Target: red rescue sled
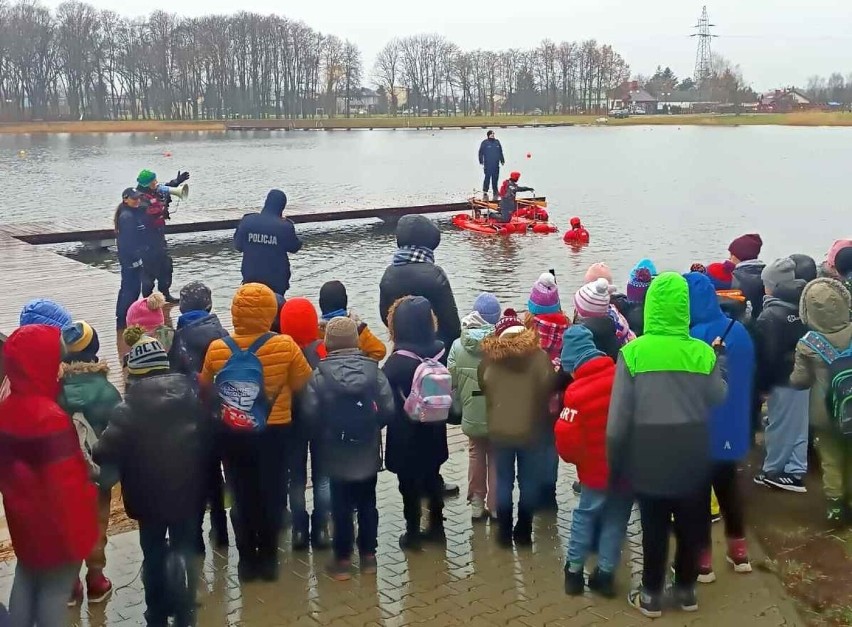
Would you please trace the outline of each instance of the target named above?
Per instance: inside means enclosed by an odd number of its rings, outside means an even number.
[[[471,213],[456,214],[452,219],[454,225],[460,228],[488,235],[506,235],[530,232],[540,234],[556,233],[559,229],[554,225],[548,222],[549,217],[545,208],[547,203],[545,198],[519,199],[517,203],[518,207],[509,223],[503,223],[488,217],[489,212],[495,212],[499,210],[499,204],[478,199],[470,199]]]

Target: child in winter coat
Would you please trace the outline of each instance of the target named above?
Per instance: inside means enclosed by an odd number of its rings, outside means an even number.
[[[662,596],[668,564],[669,531],[674,528],[678,554],[673,592],[676,602],[685,610],[696,611],[695,583],[698,575],[699,559],[708,523],[708,486],[711,475],[711,444],[709,418],[711,408],[724,401],[727,389],[724,378],[724,357],[717,357],[712,346],[689,336],[690,311],[688,285],[683,276],[672,272],[662,274],[652,282],[646,298],[644,335],[623,348],[617,365],[607,424],[607,457],[613,482],[629,480],[639,501],[643,532],[643,570],[642,587],[630,593],[629,602],[648,618],[662,615]],[[719,342],[715,342],[720,353],[725,349]]]
[[[589,588],[609,598],[614,597],[614,573],[620,562],[621,551],[633,503],[632,495],[625,491],[611,489],[606,458],[606,425],[616,364],[611,359],[595,348],[591,332],[580,324],[565,331],[561,357],[562,369],[573,376],[573,380],[564,393],[564,408],[554,428],[557,449],[563,460],[576,465],[582,488],[579,504],[574,510],[565,570],[565,592],[571,595],[582,595],[585,586],[584,569],[586,561],[592,552],[598,554],[598,566],[589,578]]]
[[[377,474],[381,467],[381,430],[393,417],[396,409],[392,389],[376,361],[361,353],[357,323],[349,317],[337,317],[327,322],[325,340],[328,356],[320,361],[302,396],[302,416],[311,436],[311,442],[317,442],[318,456],[311,459],[322,467],[331,481],[331,505],[334,522],[334,560],[328,568],[332,577],[342,581],[350,578],[354,534],[352,517],[356,509],[358,518],[358,543],[361,573],[375,574],[378,525],[376,498]]]
[[[69,592],[79,574],[81,560],[89,555],[98,537],[97,496],[74,428],[69,417],[55,401],[60,392],[59,371],[62,351],[60,329],[40,324],[30,324],[13,332],[3,346],[3,362],[11,387],[11,393],[0,405],[0,490],[17,563],[10,601],[11,624],[29,627],[67,624],[66,605]]]
[[[621,346],[637,337],[631,330],[628,322],[622,314],[611,302],[612,287],[604,278],[600,278],[591,283],[587,283],[576,292],[574,297],[575,315],[575,322],[579,322],[584,318],[608,317],[614,322],[616,338]]]
[[[741,323],[730,319],[722,313],[713,285],[706,275],[699,273],[688,273],[686,277],[689,289],[691,336],[710,344],[718,337],[725,341],[729,384],[725,401],[710,414],[711,461],[711,485],[723,515],[728,548],[727,559],[737,573],[750,573],[752,569],[749,561],[745,537],[744,504],[738,480],[738,463],[743,460],[750,450],[751,403],[755,368],[755,351],[751,336]],[[709,518],[699,560],[698,582],[709,583],[715,581],[712,560]],[[711,489],[706,489],[707,512],[711,511]]]
[[[482,520],[496,513],[496,463],[488,437],[485,400],[478,383],[477,370],[482,358],[482,341],[494,333],[494,324],[499,320],[501,309],[496,297],[489,293],[482,293],[475,299],[473,311],[462,319],[461,337],[454,342],[450,350],[447,365],[452,377],[454,395],[461,405],[462,416],[461,429],[469,437],[468,501],[471,505],[471,516],[474,521]]]
[[[310,437],[310,432],[302,420],[299,400],[295,398],[293,408],[294,442],[289,467],[289,501],[292,514],[292,549],[298,551],[306,550],[310,544],[314,549],[328,549],[330,542],[328,523],[331,505],[330,500],[329,482],[318,453],[318,441]],[[319,335],[318,316],[312,303],[304,298],[291,298],[282,306],[279,317],[281,333],[291,336],[301,350],[313,371],[327,355],[327,349]],[[306,508],[305,494],[307,483],[308,452],[310,452],[314,510],[310,518]]]
[[[320,290],[319,297],[319,304],[321,312],[320,323],[320,337],[324,336],[326,323],[335,317],[343,316],[352,318],[356,323],[358,329],[359,349],[370,358],[380,362],[385,358],[387,350],[383,342],[371,332],[367,324],[361,321],[355,313],[348,309],[348,296],[344,284],[339,281],[334,280],[324,283]]]
[[[175,625],[186,627],[195,625],[195,591],[198,569],[194,559],[199,507],[205,496],[205,466],[209,453],[209,420],[200,401],[195,383],[187,376],[171,372],[166,350],[158,340],[142,335],[138,326],[125,329],[124,340],[131,346],[127,361],[128,378],[125,401],[115,409],[109,425],[94,448],[95,463],[116,465],[119,469],[125,508],[128,516],[139,522],[139,537],[143,555],[142,578],[147,609],[145,615],[148,626],[165,626],[170,616],[175,615]]]
[[[549,401],[555,389],[556,375],[551,361],[546,352],[541,349],[534,331],[525,327],[513,309],[507,309],[495,327],[495,335],[485,338],[482,344],[484,357],[478,368],[479,387],[485,395],[489,438],[492,442],[497,463],[497,496],[498,542],[505,547],[511,547],[513,540],[520,545],[530,545],[533,518],[540,499],[541,481],[537,467],[544,446],[550,442],[545,431],[553,426],[549,418]],[[513,528],[513,492],[516,476],[515,467],[517,461],[517,479],[520,491],[517,525]]]
[[[91,447],[104,432],[114,409],[121,401],[121,394],[108,380],[109,366],[98,359],[99,341],[97,332],[86,321],[78,321],[64,329],[62,336],[66,351],[60,370],[61,389],[57,402],[71,418],[84,439],[84,454],[91,463]],[[86,559],[86,585],[89,604],[100,603],[112,593],[112,583],[102,574],[106,564],[107,527],[109,522],[112,486],[118,481],[114,468],[98,468],[91,464],[98,489],[98,517],[99,533],[98,540],[92,552]],[[81,603],[83,598],[83,587],[79,579],[75,583],[70,602]]]
[[[126,319],[127,327],[138,326],[149,336],[158,339],[165,349],[169,351],[173,342],[174,334],[174,329],[166,325],[164,311],[166,300],[164,296],[158,292],[154,292],[146,298],[142,298],[136,301],[129,307]]]
[[[811,331],[800,340],[796,348],[794,369],[789,384],[798,389],[810,389],[810,421],[815,433],[815,442],[822,468],[824,493],[828,501],[827,517],[830,523],[852,524],[852,477],[848,460],[852,458],[852,441],[839,433],[834,417],[830,415],[826,400],[830,387],[828,360],[833,358],[833,354],[845,351],[852,347],[852,325],[849,314],[852,297],[842,283],[833,279],[819,278],[807,285],[802,294],[800,309],[801,320]]]
[[[728,249],[730,256],[729,261],[735,266],[732,273],[732,288],[741,291],[751,306],[751,320],[756,320],[762,310],[763,304],[764,288],[761,274],[766,264],[759,259],[763,243],[759,234],[746,234],[733,240]]]
[[[763,309],[752,325],[757,354],[756,389],[759,394],[767,397],[768,421],[764,431],[764,445],[766,456],[761,471],[755,478],[756,483],[798,493],[806,492],[804,481],[808,468],[809,392],[790,387],[790,376],[793,371],[796,346],[807,330],[799,315],[801,297],[806,281],[796,279],[795,262],[790,258],[782,258],[768,265],[762,273],[765,289]]]
[[[407,296],[396,301],[389,310],[387,323],[394,349],[382,368],[393,391],[395,404],[394,415],[388,426],[386,438],[386,467],[397,476],[403,503],[406,531],[398,540],[402,549],[418,550],[423,541],[441,543],[445,541],[442,483],[439,471],[442,464],[448,459],[447,430],[445,422],[423,423],[413,421],[404,410],[404,402],[411,392],[414,375],[423,358],[442,358],[445,345],[436,337],[437,322],[429,301],[421,296]],[[424,533],[420,528],[422,502],[425,498],[428,502],[430,524]]]
[[[278,310],[278,301],[270,288],[258,283],[248,283],[239,287],[232,301],[231,310],[234,332],[230,337],[243,352],[262,338],[267,338],[255,353],[263,368],[263,384],[266,397],[271,405],[266,426],[262,431],[240,432],[226,429],[223,435],[223,453],[229,486],[233,491],[235,506],[231,513],[239,555],[238,576],[243,583],[260,577],[268,581],[278,580],[278,536],[282,523],[286,490],[286,468],[296,439],[292,426],[292,398],[310,379],[311,369],[301,350],[289,335],[267,335]],[[233,354],[224,338],[213,342],[207,352],[200,377],[203,392],[213,395],[215,379]]]
[[[212,294],[210,288],[197,280],[184,285],[180,292],[180,315],[177,321],[173,342],[168,354],[172,371],[189,376],[191,380],[196,381],[201,371],[208,348],[215,340],[228,336],[217,315],[212,313]],[[202,504],[196,544],[199,552],[204,553],[204,543],[201,526],[208,506],[210,510],[211,543],[221,549],[229,545],[228,531],[224,500],[224,483],[222,471],[222,438],[221,427],[214,425],[206,478],[207,495]]]
[[[533,286],[528,301],[528,312],[525,317],[525,326],[535,330],[541,348],[549,355],[555,371],[559,369],[563,335],[571,322],[563,312],[555,277],[551,272],[544,272]],[[539,507],[544,510],[556,511],[558,507],[556,497],[556,487],[558,471],[558,455],[553,441],[552,428],[546,430],[546,436],[550,441],[546,442],[542,451],[541,470],[542,493],[540,499]],[[561,389],[557,389],[550,403],[551,428],[561,409]]]
[[[852,245],[839,250],[835,258],[835,268],[838,274],[840,280],[848,290],[852,293]]]

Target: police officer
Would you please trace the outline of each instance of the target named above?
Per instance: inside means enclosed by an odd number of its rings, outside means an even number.
[[[282,217],[287,201],[286,193],[278,189],[273,189],[268,193],[262,212],[246,214],[242,219],[236,230],[234,237],[234,247],[243,254],[241,269],[243,283],[257,282],[266,285],[277,294],[283,296],[289,288],[291,275],[289,254],[298,252],[303,244],[296,234],[294,223],[290,220]]]
[[[498,184],[500,168],[505,162],[501,142],[495,138],[494,131],[489,130],[485,140],[483,140],[480,146],[478,156],[479,162],[483,167],[484,171],[483,194],[483,200],[487,200],[488,187],[489,189],[489,182],[493,192],[493,200],[498,200]]]

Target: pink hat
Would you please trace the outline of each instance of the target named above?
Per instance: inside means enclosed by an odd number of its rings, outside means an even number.
[[[535,315],[539,314],[556,313],[561,311],[561,306],[559,293],[555,277],[550,272],[544,272],[538,279],[533,286],[528,301],[528,310]]]
[[[606,316],[610,302],[610,284],[603,278],[599,278],[591,282],[587,283],[577,291],[574,297],[574,304],[576,312],[580,317],[587,318],[597,318]]]
[[[584,282],[587,283],[591,283],[601,278],[605,279],[610,284],[614,283],[612,273],[608,265],[602,262],[599,262],[591,265],[588,269],[585,275]]]
[[[844,248],[852,246],[852,240],[848,239],[839,239],[834,242],[827,253],[827,264],[830,269],[834,270],[835,268],[836,257],[838,252]]]
[[[162,294],[155,292],[150,295],[147,299],[143,298],[136,301],[129,307],[126,317],[126,322],[128,327],[137,325],[143,328],[148,333],[165,324],[165,319],[163,311],[163,307],[166,301]]]

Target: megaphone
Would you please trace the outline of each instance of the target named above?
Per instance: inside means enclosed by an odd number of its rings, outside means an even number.
[[[187,183],[184,183],[176,187],[170,187],[163,185],[158,186],[158,191],[162,194],[169,194],[181,200],[186,200],[189,196],[189,187]]]

